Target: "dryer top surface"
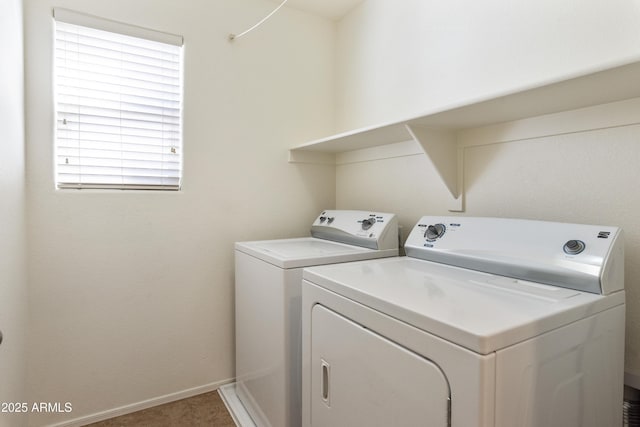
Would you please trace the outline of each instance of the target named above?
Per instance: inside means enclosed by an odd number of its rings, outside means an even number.
[[[537,283],[406,257],[396,257],[384,259],[309,268],[304,271],[303,276],[306,281],[364,305],[481,354],[487,354],[549,331],[620,304],[624,304],[624,291],[605,296]],[[303,292],[310,285],[304,283]]]

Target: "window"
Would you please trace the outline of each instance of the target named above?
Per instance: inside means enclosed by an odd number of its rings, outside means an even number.
[[[180,190],[182,171],[182,37],[139,28],[57,8],[54,12],[55,22],[55,87],[56,123],[55,151],[56,163],[56,184],[58,188],[150,189]]]

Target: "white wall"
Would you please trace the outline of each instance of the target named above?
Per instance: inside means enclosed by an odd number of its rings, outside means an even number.
[[[240,32],[272,10],[274,3],[264,0],[221,1],[193,0],[188,3],[172,0],[26,0],[27,165],[30,208],[30,308],[33,339],[29,355],[29,395],[35,401],[72,403],[71,414],[31,414],[30,426],[90,416],[119,407],[105,416],[168,399],[213,388],[234,377],[233,270],[233,241],[307,235],[310,222],[321,209],[335,205],[335,170],[333,166],[288,165],[286,149],[299,141],[321,136],[332,129],[333,23],[286,7],[253,33],[230,43],[226,35]],[[184,183],[182,192],[55,191],[53,182],[52,37],[51,6],[59,6],[141,26],[185,36]]]
[[[25,263],[25,164],[23,66],[23,37],[22,0],[1,0],[0,5],[0,39],[4,41],[0,47],[2,58],[0,62],[0,142],[3,151],[0,157],[0,197],[2,201],[0,208],[0,329],[5,337],[0,347],[0,402],[21,402],[26,400],[24,389],[25,363],[25,352],[27,329],[26,307],[27,289]],[[26,418],[20,414],[0,413],[0,427],[12,427],[25,425]]]
[[[446,2],[411,0],[394,1],[368,0],[339,22],[337,34],[338,131],[405,118],[467,100],[505,92],[640,56],[640,1],[530,1],[514,3],[504,0],[477,2],[457,0]],[[640,255],[640,223],[637,219],[640,202],[638,189],[640,153],[640,100],[615,107],[631,118],[626,126],[584,131],[584,123],[577,123],[573,131],[565,135],[523,139],[505,143],[498,138],[476,146],[474,138],[487,133],[483,130],[465,133],[465,167],[466,215],[513,217],[622,226],[626,236],[627,339],[626,371],[640,379],[640,269],[636,261]],[[345,164],[337,166],[337,208],[345,209],[365,206],[369,209],[398,212],[406,233],[423,214],[448,214],[449,196],[439,177],[424,155],[417,155]],[[503,129],[516,129],[523,123],[506,123]],[[571,119],[572,114],[565,114],[560,120]]]
[[[481,1],[459,0],[440,1],[428,0],[366,0],[343,19],[337,29],[337,123],[339,131],[410,117],[430,110],[543,82],[638,55],[640,3],[636,0],[528,0],[515,2],[507,0],[487,0]]]

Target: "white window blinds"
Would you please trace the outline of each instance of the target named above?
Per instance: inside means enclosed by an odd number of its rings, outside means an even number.
[[[173,42],[159,42],[157,37],[136,37],[129,34],[146,36],[155,32],[62,10],[56,10],[55,69],[55,80],[57,116],[56,133],[56,178],[58,188],[97,188],[178,190],[181,184],[182,168],[182,131],[181,127],[182,77],[182,49],[180,37],[158,33]],[[87,26],[77,25],[78,19],[95,25]],[[118,32],[104,31],[105,28],[125,29]]]

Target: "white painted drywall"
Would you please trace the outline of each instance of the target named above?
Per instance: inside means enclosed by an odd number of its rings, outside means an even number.
[[[560,2],[553,0],[487,0],[481,1],[459,0],[440,1],[430,0],[366,0],[344,17],[337,27],[337,131],[348,130],[417,116],[424,112],[537,84],[639,56],[640,34],[640,2],[636,0],[564,0]]]
[[[456,0],[444,2],[417,0],[367,0],[338,23],[337,40],[338,130],[346,130],[418,115],[422,112],[547,81],[640,56],[640,1],[521,1],[516,3],[503,0],[476,2]],[[637,188],[640,177],[640,128],[636,125],[465,148],[466,215],[513,217],[622,226],[626,236],[627,339],[626,372],[640,377],[640,268],[636,261],[640,255],[640,193]],[[436,172],[423,155],[345,164],[337,166],[337,208],[345,209],[365,206],[374,210],[397,212],[406,233],[422,215],[448,213],[449,197]],[[640,112],[637,101],[625,115],[640,124]],[[519,129],[519,123],[510,123],[504,129]],[[572,113],[556,118],[572,120]]]
[[[104,416],[215,387],[234,377],[234,330],[233,241],[307,235],[309,225],[320,210],[335,204],[335,170],[333,166],[289,165],[286,150],[298,141],[318,137],[332,129],[333,22],[286,7],[251,34],[229,43],[227,36],[250,27],[274,7],[269,0],[216,1],[132,0],[26,0],[27,172],[29,184],[30,304],[32,339],[29,355],[29,397],[35,401],[72,403],[71,414],[31,414],[31,426],[93,416],[105,410]],[[184,184],[181,192],[55,191],[53,179],[52,6],[58,6],[185,36]]]
[[[0,46],[0,140],[2,151],[0,157],[0,257],[0,329],[5,337],[0,347],[0,403],[25,402],[26,397],[24,389],[27,327],[26,307],[27,289],[25,262],[26,247],[25,239],[25,162],[23,60],[23,41],[22,0],[2,0],[0,18],[0,39],[4,41]],[[9,412],[0,412],[0,427],[13,427],[26,425],[26,415],[14,412],[9,408],[4,408]]]

